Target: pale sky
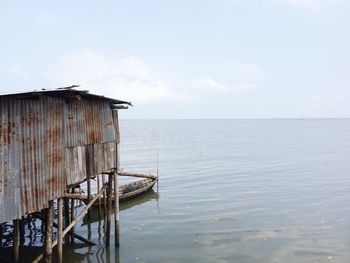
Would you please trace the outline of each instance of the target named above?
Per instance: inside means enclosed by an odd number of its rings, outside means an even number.
[[[350,117],[350,0],[237,0],[137,1],[0,1],[0,93],[46,89],[53,89],[80,83],[82,89],[118,99],[132,101],[136,107],[121,112],[121,118],[273,118]]]

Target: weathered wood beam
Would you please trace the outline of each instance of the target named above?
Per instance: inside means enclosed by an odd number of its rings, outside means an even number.
[[[128,106],[117,104],[111,104],[111,109],[113,110],[128,109]]]
[[[83,201],[88,199],[88,196],[81,194],[76,193],[78,194],[66,193],[65,193],[63,197],[63,198],[70,199],[74,199],[81,200]]]
[[[153,179],[157,179],[157,176],[156,176],[149,174],[135,173],[129,172],[119,171],[118,174],[120,176],[124,176],[137,177],[148,178]]]

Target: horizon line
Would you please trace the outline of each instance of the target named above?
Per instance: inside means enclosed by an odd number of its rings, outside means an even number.
[[[256,118],[206,118],[124,118],[121,116],[119,116],[121,121],[122,120],[333,120],[350,119],[350,117],[276,117]]]

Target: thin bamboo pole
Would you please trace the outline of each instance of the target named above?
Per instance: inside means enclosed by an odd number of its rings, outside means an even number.
[[[58,233],[57,237],[58,251],[58,263],[62,263],[63,261],[63,256],[62,235],[63,224],[62,201],[63,201],[61,197],[60,199],[59,197],[57,206],[58,212],[58,219],[57,217],[58,225]]]
[[[19,257],[20,239],[20,228],[19,219],[15,219],[17,220],[13,220],[13,262],[17,263],[18,261],[19,263]]]
[[[108,176],[108,182],[107,201],[107,218],[106,237],[106,247],[109,247],[110,243],[110,238],[111,220],[112,201],[112,185],[113,175],[111,172]]]
[[[159,147],[157,150],[157,169],[156,173],[157,179],[157,194],[159,191]]]

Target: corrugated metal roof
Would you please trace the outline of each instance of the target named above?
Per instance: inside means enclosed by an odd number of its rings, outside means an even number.
[[[47,207],[48,201],[59,197],[63,195],[67,185],[75,184],[83,181],[89,176],[94,176],[102,172],[111,170],[116,166],[117,142],[119,142],[119,129],[116,114],[110,109],[110,100],[102,100],[101,97],[87,96],[76,98],[64,96],[55,97],[52,93],[36,94],[39,96],[0,96],[0,222],[11,220],[32,212],[40,210]],[[76,95],[75,91],[65,90],[69,93]]]
[[[68,87],[67,88],[51,89],[47,89],[37,90],[26,92],[22,92],[7,94],[0,94],[0,98],[3,97],[7,97],[11,96],[13,97],[25,99],[28,98],[34,98],[42,95],[49,96],[59,97],[72,98],[92,98],[98,100],[107,101],[116,104],[127,104],[131,106],[133,106],[131,102],[124,101],[122,100],[118,100],[100,95],[88,93],[90,92],[86,90],[78,90]],[[75,85],[71,86],[75,88]]]

